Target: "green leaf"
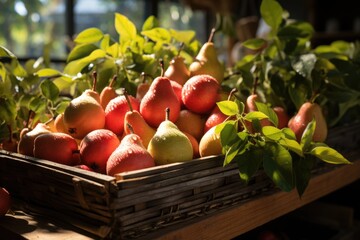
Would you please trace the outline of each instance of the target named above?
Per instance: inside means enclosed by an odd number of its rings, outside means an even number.
[[[167,29],[158,27],[150,30],[142,31],[141,34],[149,38],[153,41],[158,42],[162,42],[169,43],[171,39],[171,37],[170,33]]]
[[[239,113],[239,109],[237,104],[235,102],[227,100],[225,100],[216,103],[222,113],[228,116],[233,116]]]
[[[154,28],[159,27],[159,22],[157,18],[154,16],[152,15],[150,16],[145,20],[143,25],[142,27],[142,31],[144,31],[149,30]]]
[[[42,81],[40,85],[40,89],[43,96],[52,101],[54,101],[58,98],[59,94],[59,90],[58,88],[51,80],[47,79],[43,81]]]
[[[309,148],[312,141],[313,137],[316,127],[316,121],[314,117],[313,120],[309,123],[308,124],[305,129],[301,138],[300,145],[301,145],[304,152],[306,152]]]
[[[60,91],[62,91],[70,88],[74,83],[72,79],[73,78],[71,78],[67,76],[63,76],[53,79],[53,82],[59,90]]]
[[[263,0],[260,6],[260,12],[262,17],[272,30],[274,32],[276,32],[282,21],[282,18],[283,10],[281,6],[277,1],[273,0]]]
[[[295,22],[290,24],[286,26],[285,26],[279,30],[278,34],[277,34],[280,39],[287,39],[302,38],[309,39],[312,37],[314,30],[311,24],[306,22],[303,22],[297,21]]]
[[[271,126],[264,126],[262,129],[264,136],[274,141],[278,141],[284,136],[283,132],[279,129],[275,127]]]
[[[5,121],[5,123],[10,125],[15,121],[17,113],[16,104],[15,100],[14,99],[6,98],[0,98],[0,123],[1,125],[2,121]]]
[[[307,158],[299,157],[297,158],[293,158],[293,165],[295,182],[296,188],[299,196],[301,197],[305,191],[311,178],[311,171],[315,162],[313,158]]]
[[[336,150],[329,147],[321,146],[320,146],[313,148],[310,152],[310,153],[318,158],[323,161],[332,164],[349,164],[352,162],[350,162],[341,154],[337,151]]]
[[[250,112],[245,115],[245,119],[251,121],[255,120],[259,120],[268,118],[269,117],[265,114],[259,111],[252,111],[254,112]]]
[[[103,37],[104,35],[100,29],[96,28],[87,28],[78,34],[74,41],[75,43],[79,44],[90,43],[94,43],[100,41]]]
[[[36,97],[32,98],[32,99],[29,104],[29,108],[36,113],[40,113],[44,112],[44,111],[46,108],[46,101],[41,97]]]
[[[256,102],[255,103],[258,110],[259,111],[265,114],[272,123],[276,126],[278,126],[278,119],[277,115],[273,109],[265,104],[266,103]]]
[[[258,170],[263,160],[263,151],[260,149],[254,148],[252,148],[240,155],[236,156],[237,163],[238,165],[240,178],[247,183],[248,183],[251,178]]]
[[[291,139],[284,138],[279,141],[279,144],[287,149],[291,150],[292,151],[298,155],[302,157],[304,156],[302,148],[300,144],[295,140]]]
[[[267,44],[266,40],[259,38],[253,38],[255,39],[251,39],[247,40],[241,44],[245,47],[253,50],[257,50],[260,49],[265,46],[266,42]]]
[[[61,76],[61,72],[60,72],[57,70],[49,68],[46,68],[42,69],[36,72],[35,74],[39,76],[40,77],[50,77]]]
[[[235,158],[238,153],[238,152],[242,150],[241,148],[242,144],[241,140],[238,140],[229,147],[228,148],[225,153],[225,157],[224,161],[223,166],[225,166],[231,163],[231,161]]]
[[[281,129],[281,130],[284,134],[284,135],[287,139],[296,140],[296,136],[295,134],[292,130],[292,129],[286,127],[286,128]]]
[[[237,134],[237,127],[236,129],[234,120],[233,122],[227,121],[229,122],[225,122],[224,126],[220,133],[220,136],[221,144],[223,147],[232,145],[234,142],[238,141],[239,138]]]
[[[293,189],[293,182],[292,163],[292,159],[291,155],[288,150],[287,150],[279,144],[271,142],[267,142],[265,146],[266,152],[263,159],[263,165],[265,172],[282,191],[288,192]]]
[[[82,44],[74,47],[69,54],[67,58],[67,62],[69,62],[86,57],[87,56],[92,52],[97,49],[99,48],[93,44]]]
[[[115,13],[115,28],[120,37],[121,42],[134,39],[136,37],[137,33],[136,27],[133,22],[132,22],[125,16],[119,13]]]
[[[182,31],[171,29],[170,30],[171,37],[175,39],[176,41],[184,43],[186,45],[190,44],[193,39],[194,39],[196,34],[195,31],[187,30]]]

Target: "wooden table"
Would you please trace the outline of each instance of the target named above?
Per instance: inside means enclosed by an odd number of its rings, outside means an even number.
[[[193,239],[194,235],[198,239],[230,239],[247,232],[268,222],[293,211],[305,205],[346,186],[356,181],[360,178],[360,161],[358,160],[351,165],[340,166],[335,169],[312,178],[306,191],[301,199],[298,196],[297,192],[293,191],[289,193],[279,191],[253,199],[237,206],[219,212],[213,215],[204,217],[196,220],[172,226],[161,232],[161,236],[157,232],[147,235],[144,239],[159,239],[163,240],[172,239]],[[21,211],[15,211],[14,214],[8,214],[4,217],[0,218],[0,237],[11,236],[7,239],[45,239],[49,240],[54,239],[59,240],[63,239],[82,240],[95,239],[95,237],[64,223],[43,217],[26,214]]]

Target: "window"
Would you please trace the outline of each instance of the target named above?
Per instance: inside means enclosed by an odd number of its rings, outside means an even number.
[[[65,61],[67,55],[71,46],[71,40],[76,34],[87,28],[94,27],[101,29],[104,33],[108,33],[116,39],[118,36],[115,30],[114,23],[114,13],[118,12],[127,16],[137,27],[140,31],[143,23],[148,16],[153,15],[157,16],[162,27],[172,28],[180,30],[188,29],[192,29],[196,31],[198,40],[205,41],[207,33],[205,12],[198,11],[194,12],[187,7],[181,4],[180,0],[176,1],[121,0],[117,1],[111,0],[36,0],[32,1],[22,0],[0,0],[1,5],[0,12],[0,45],[6,47],[20,59],[38,58],[43,55],[44,51],[48,51],[52,60]]]

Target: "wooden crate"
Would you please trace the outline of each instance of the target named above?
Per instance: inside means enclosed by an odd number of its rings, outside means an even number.
[[[197,159],[184,163],[176,163],[128,173],[118,174],[116,178],[18,154],[0,151],[0,185],[8,188],[14,197],[22,200],[19,207],[27,211],[42,214],[63,220],[100,238],[136,239],[156,231],[160,232],[168,226],[173,226],[193,219],[205,217],[265,194],[278,191],[273,185],[271,180],[260,170],[246,185],[239,179],[237,165],[233,164],[223,167],[223,156],[216,156]],[[328,143],[350,158],[358,149],[360,141],[360,125],[332,129],[329,135]],[[329,171],[338,166],[320,163],[313,171],[314,175]]]

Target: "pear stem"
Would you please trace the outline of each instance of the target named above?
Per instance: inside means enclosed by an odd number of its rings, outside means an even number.
[[[177,57],[179,57],[182,50],[183,50],[184,46],[184,42],[181,42],[179,48],[177,55]]]
[[[168,106],[165,110],[165,120],[169,120],[170,114],[170,109]]]
[[[215,28],[212,28],[210,35],[207,42],[212,42],[213,40],[214,35],[216,30]]]
[[[47,120],[44,124],[47,125],[53,121],[54,121],[54,118],[52,116],[51,118]]]
[[[26,120],[25,128],[28,128],[30,123],[30,119],[31,119],[34,112],[31,110],[29,110],[28,115],[27,122]]]
[[[116,81],[117,79],[117,75],[115,74],[109,84],[109,87],[113,87],[113,85]]]
[[[229,94],[227,101],[228,99],[230,101],[233,96],[238,90],[237,88],[233,88]]]
[[[124,95],[128,105],[131,112],[133,112],[133,107],[132,107],[130,99],[125,89],[123,89],[123,95]]]
[[[134,134],[134,130],[131,124],[130,123],[126,123],[126,126],[132,134]]]
[[[97,73],[95,70],[92,74],[93,79],[92,90],[95,91],[97,82]]]
[[[164,77],[165,69],[163,68],[165,68],[163,59],[160,59],[159,61],[161,68],[161,72],[160,76],[163,77]]]
[[[310,103],[314,103],[316,99],[320,94],[321,93],[315,92],[314,92],[309,100]]]

